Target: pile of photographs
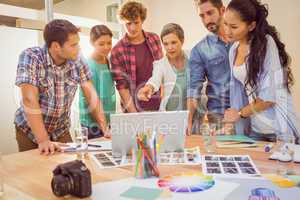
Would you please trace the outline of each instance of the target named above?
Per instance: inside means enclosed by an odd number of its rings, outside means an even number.
[[[184,164],[187,165],[194,165],[201,164],[201,156],[199,147],[194,147],[192,148],[186,148],[185,147],[184,152],[176,152],[160,153],[159,158],[159,164],[166,165]]]
[[[209,175],[238,175],[253,176],[260,175],[260,173],[253,162],[250,156],[248,155],[207,155],[202,157],[203,162],[202,163],[202,170],[204,174]]]
[[[92,158],[95,162],[100,168],[106,168],[121,167],[125,166],[132,165],[132,156],[129,155],[121,157],[113,157],[112,152],[113,151],[105,151],[101,152],[93,153],[91,155]]]

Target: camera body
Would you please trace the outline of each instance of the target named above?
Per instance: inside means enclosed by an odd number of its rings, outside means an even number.
[[[53,178],[51,182],[51,184],[52,190],[55,195],[59,197],[64,196],[69,194],[80,198],[84,198],[90,196],[92,192],[91,175],[90,171],[89,170],[83,162],[78,160],[74,160],[76,161],[72,161],[62,164],[58,165],[53,171]]]

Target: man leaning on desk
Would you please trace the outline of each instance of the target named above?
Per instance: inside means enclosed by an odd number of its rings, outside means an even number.
[[[101,103],[93,86],[91,80],[91,73],[86,65],[79,56],[79,29],[67,20],[62,20],[56,19],[47,24],[44,30],[44,34],[45,46],[29,48],[22,52],[19,59],[15,84],[21,88],[22,100],[20,108],[16,111],[15,118],[16,135],[19,151],[24,151],[38,148],[41,153],[47,155],[61,150],[57,142],[71,142],[72,140],[69,132],[70,124],[70,113],[71,107],[77,88],[79,83],[92,113],[92,115],[102,130],[108,136],[108,130]]]

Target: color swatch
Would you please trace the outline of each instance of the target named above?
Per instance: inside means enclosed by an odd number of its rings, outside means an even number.
[[[285,188],[298,187],[296,186],[300,187],[300,176],[283,176],[275,174],[265,174],[264,177],[268,179],[274,184],[280,187]]]
[[[215,181],[214,181],[212,176],[204,176],[203,174],[199,173],[179,173],[181,174],[177,174],[170,176],[166,176],[159,180],[158,182],[158,186],[164,188],[169,188],[170,191],[175,192],[187,193],[204,191],[209,189],[215,185]]]

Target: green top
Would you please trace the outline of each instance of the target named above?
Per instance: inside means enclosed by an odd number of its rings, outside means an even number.
[[[106,119],[109,124],[110,121],[110,115],[111,113],[115,113],[116,109],[116,103],[115,86],[114,86],[111,73],[107,64],[100,64],[95,61],[95,60],[90,58],[87,61],[89,68],[91,71],[93,84],[96,90],[97,94],[100,99],[102,103],[105,114]],[[85,98],[81,89],[80,88],[79,99],[80,121],[83,125],[91,127],[92,126],[97,126],[97,123],[93,120],[87,105],[86,102]]]
[[[188,61],[186,60],[184,68],[185,69],[181,71],[177,70],[173,65],[173,69],[176,74],[176,82],[173,90],[168,101],[166,108],[167,111],[175,111],[186,110],[187,108],[187,79],[188,81],[187,73]]]

